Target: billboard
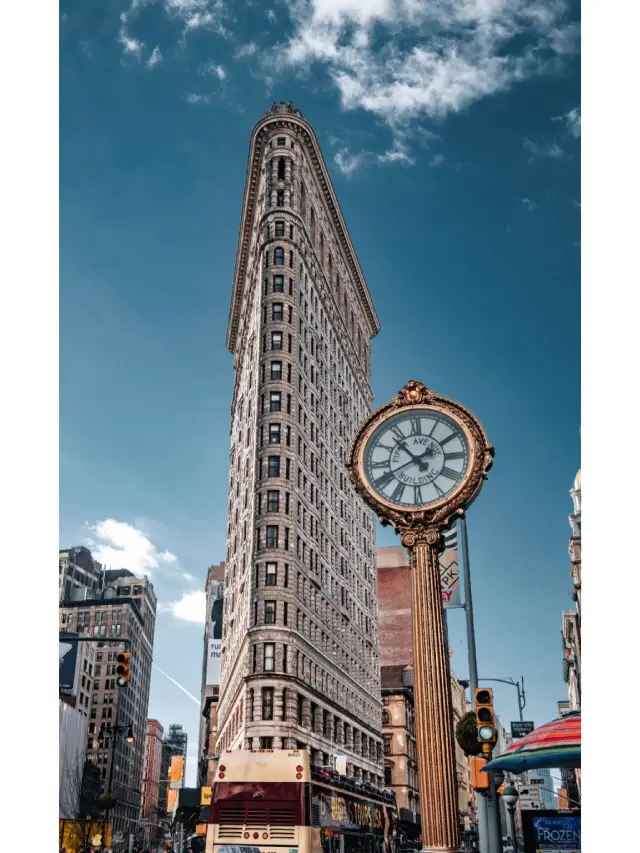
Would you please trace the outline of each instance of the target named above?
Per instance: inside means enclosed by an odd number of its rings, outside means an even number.
[[[445,544],[445,549],[440,558],[440,569],[442,598],[444,609],[458,608],[462,606],[461,600],[459,574],[457,527],[444,534]]]
[[[65,632],[60,632],[59,641],[59,688],[60,694],[67,695],[73,695],[75,689],[78,660],[79,643],[73,640],[79,636],[78,634],[73,634]]]
[[[580,812],[565,812],[554,810],[537,812],[529,811],[522,812],[522,817],[525,853],[581,853],[581,819]]]
[[[174,755],[171,759],[169,775],[169,786],[171,790],[173,790],[181,788],[183,784],[184,774],[184,755]]]
[[[224,586],[222,581],[212,581],[210,588],[211,592],[209,600],[211,609],[209,615],[207,657],[205,676],[205,684],[209,686],[218,686],[220,682],[220,668],[222,641],[223,609],[224,601]]]

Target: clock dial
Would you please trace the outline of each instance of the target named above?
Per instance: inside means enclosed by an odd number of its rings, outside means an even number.
[[[371,487],[381,498],[395,505],[406,507],[422,507],[439,502],[458,487],[466,475],[469,462],[469,448],[465,433],[456,421],[443,413],[424,409],[413,409],[395,415],[381,423],[368,439],[364,452],[364,471]]]

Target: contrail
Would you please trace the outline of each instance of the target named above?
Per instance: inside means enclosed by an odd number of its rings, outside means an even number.
[[[169,680],[181,690],[199,706],[202,702],[192,694],[172,677],[169,675],[156,664],[154,664],[155,668]]]

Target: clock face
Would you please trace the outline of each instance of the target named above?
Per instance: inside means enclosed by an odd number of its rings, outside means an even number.
[[[389,418],[377,427],[369,438],[364,450],[364,471],[370,486],[377,495],[388,502],[403,507],[422,507],[440,502],[458,487],[466,475],[469,463],[469,448],[465,433],[457,422],[443,413],[417,408],[401,412]]]

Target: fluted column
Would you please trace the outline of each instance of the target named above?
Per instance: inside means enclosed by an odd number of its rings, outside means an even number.
[[[414,688],[421,804],[423,851],[443,853],[458,853],[460,846],[458,819],[458,796],[453,731],[453,713],[451,692],[449,652],[446,648],[440,580],[439,555],[444,547],[443,536],[436,530],[429,529],[423,533],[406,533],[402,544],[411,549]]]

